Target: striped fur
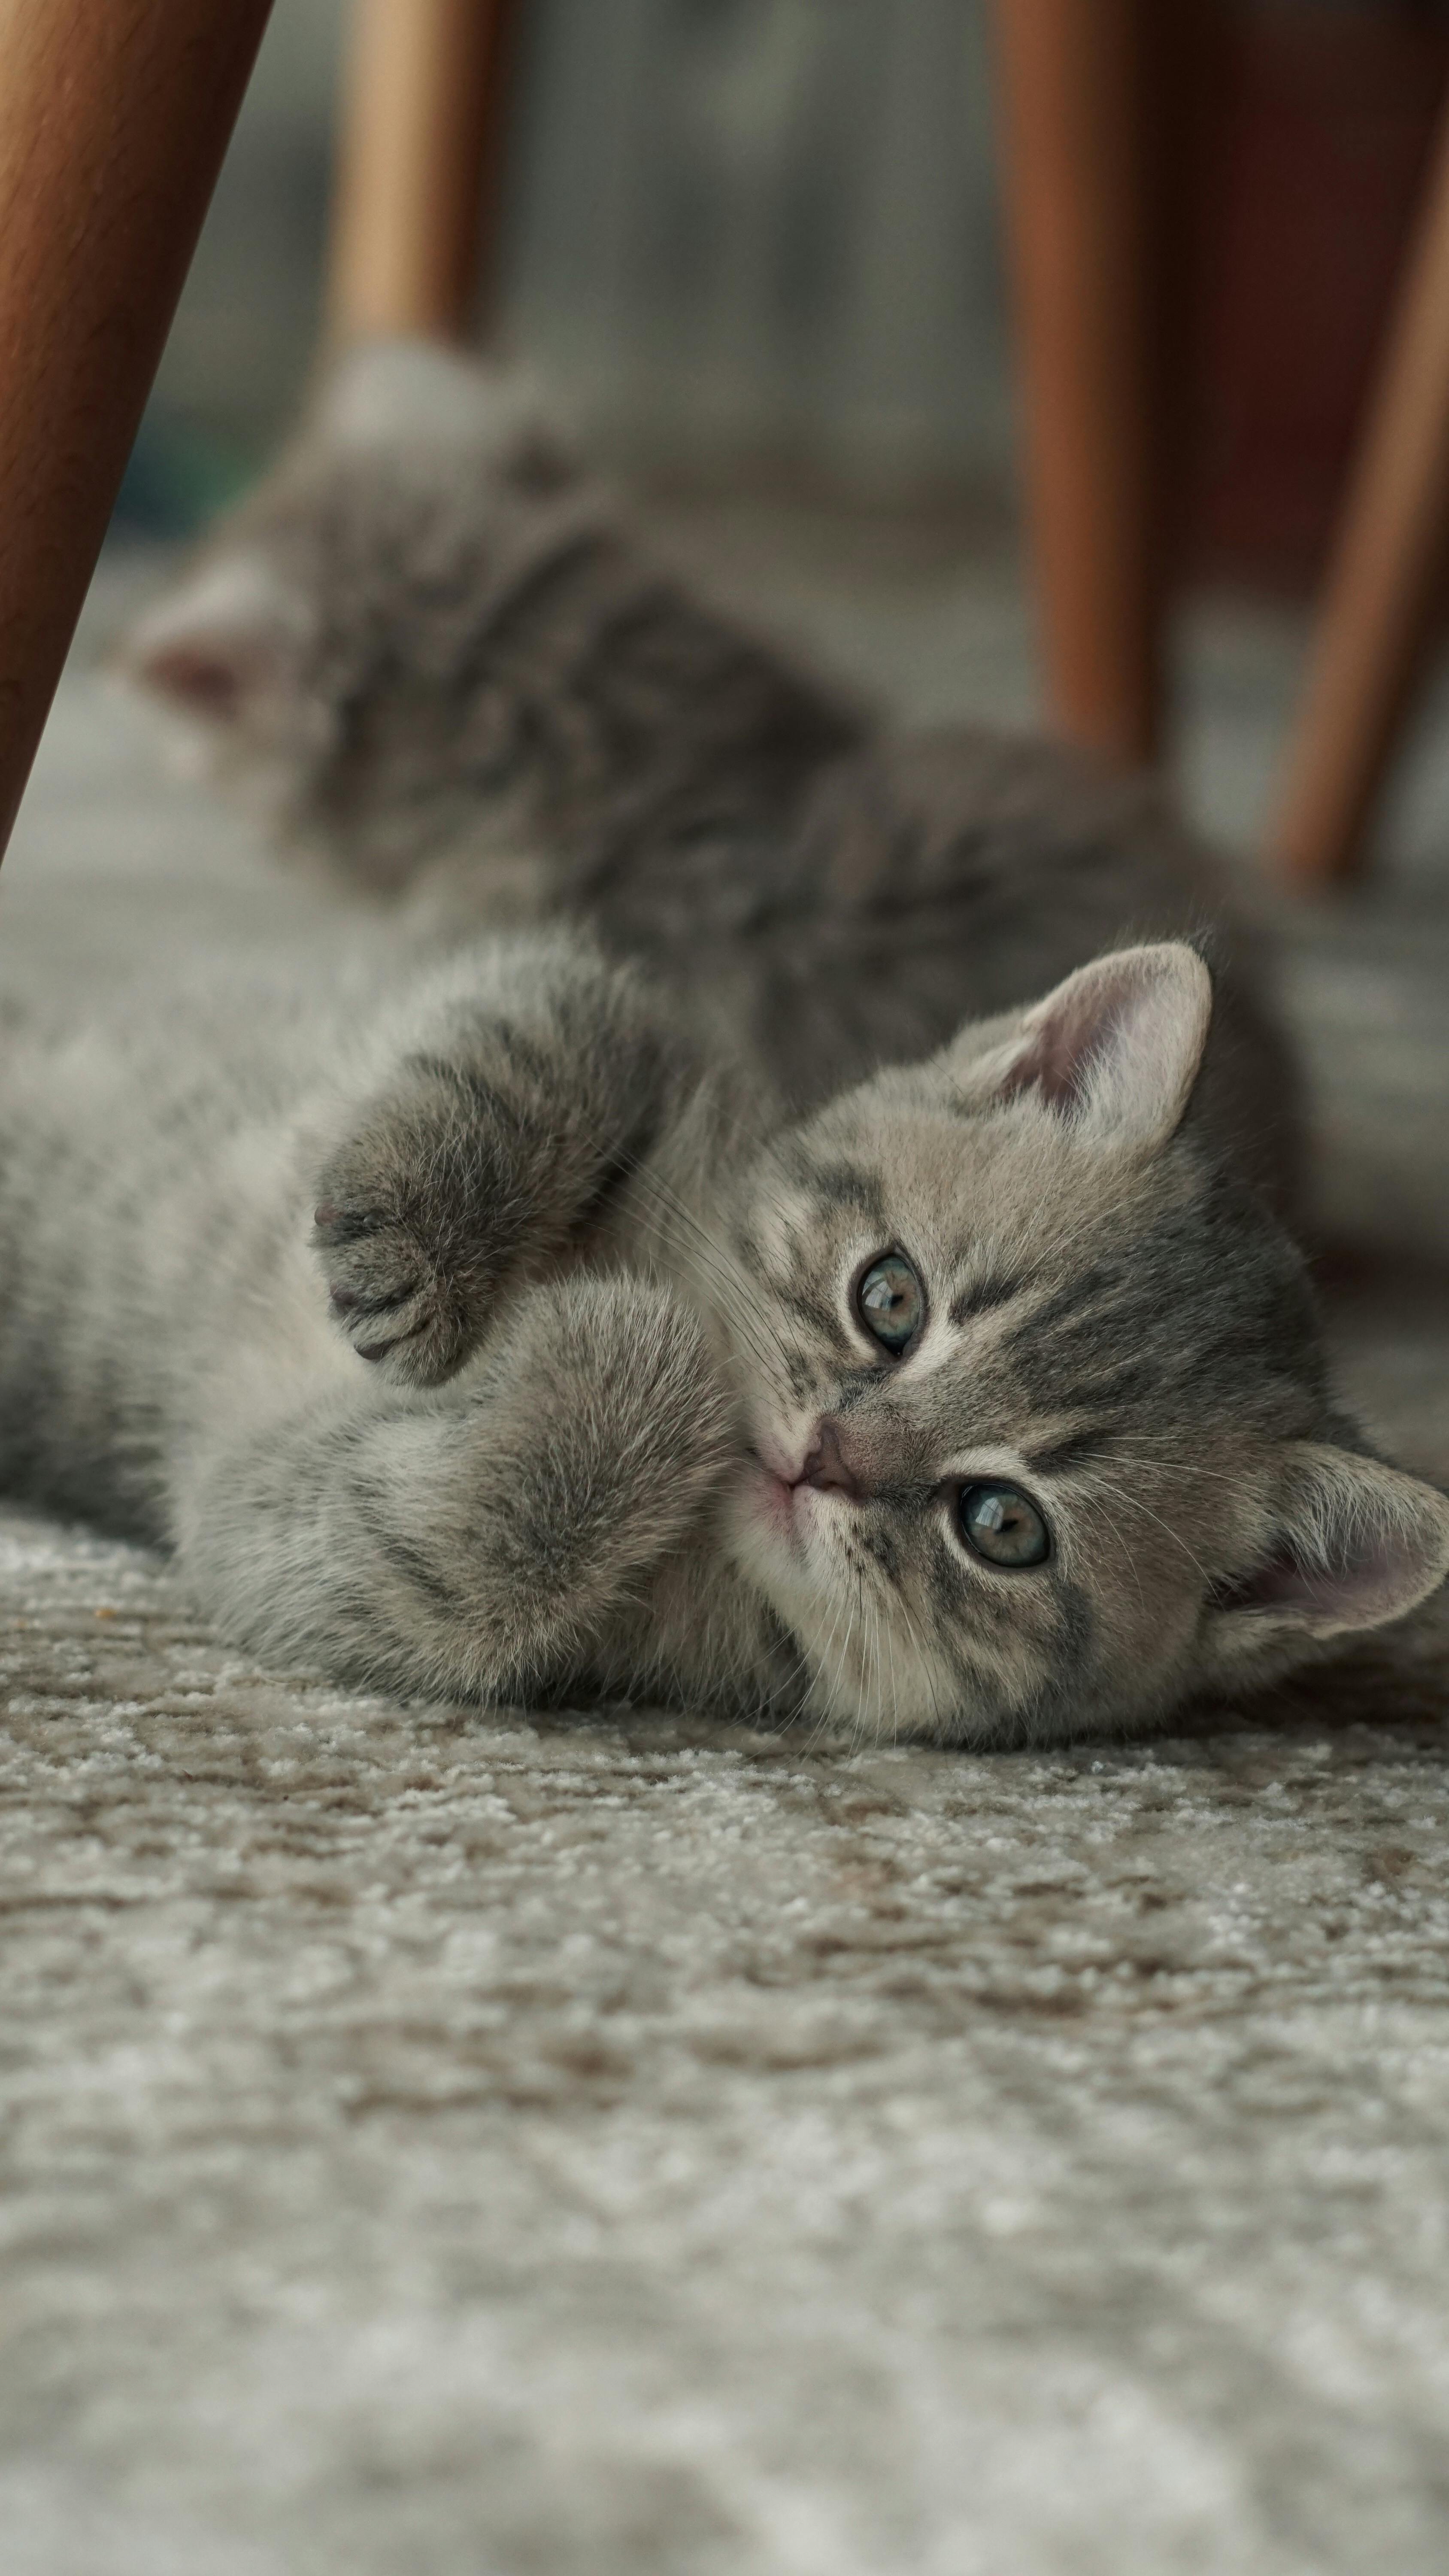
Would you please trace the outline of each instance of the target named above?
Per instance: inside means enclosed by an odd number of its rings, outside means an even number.
[[[1310,1296],[1288,1239],[1188,1112],[1208,1027],[1209,979],[1194,951],[1168,946],[1110,956],[1030,1010],[969,1027],[932,1060],[878,1077],[791,1125],[639,978],[572,937],[486,942],[425,973],[195,990],[71,1030],[8,1024],[0,1077],[0,1474],[7,1488],[176,1546],[202,1607],[253,1648],[410,1695],[661,1694],[881,1735],[999,1743],[1156,1722],[1203,1686],[1246,1687],[1421,1598],[1449,1561],[1449,1509],[1428,1488],[1367,1456],[1335,1413]],[[1051,1527],[1048,1561],[1009,1573],[973,1557],[953,1515],[960,1486],[989,1476],[1024,1485]],[[924,1327],[899,1360],[870,1338],[853,1297],[863,1267],[888,1249],[913,1261],[927,1297]],[[806,1473],[827,1440],[851,1488]]]

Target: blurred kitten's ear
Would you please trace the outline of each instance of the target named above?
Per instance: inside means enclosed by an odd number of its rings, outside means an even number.
[[[251,708],[289,687],[308,625],[304,602],[263,554],[247,549],[212,555],[141,617],[121,646],[117,662],[123,674],[173,710],[221,732],[241,726]]]
[[[394,451],[405,456],[442,448],[475,457],[480,466],[529,494],[547,494],[577,479],[581,468],[567,443],[548,420],[540,392],[525,370],[490,364],[417,341],[391,340],[363,344],[344,355],[327,381],[312,413],[310,428],[326,447],[342,452]]]
[[[1254,1663],[1303,1638],[1319,1639],[1377,1627],[1406,1614],[1433,1591],[1449,1572],[1449,1501],[1432,1487],[1404,1472],[1328,1444],[1296,1443],[1289,1449],[1275,1540],[1265,1559],[1240,1582],[1222,1592],[1210,1613],[1209,1647],[1221,1672],[1251,1671]]]
[[[1212,1008],[1211,978],[1200,956],[1184,943],[1166,943],[1109,953],[1077,971],[1025,1014],[1017,1039],[991,1061],[996,1097],[1005,1100],[1031,1093],[1048,1109],[1101,1141],[1149,1145],[1165,1142],[1182,1119],[1203,1054]]]

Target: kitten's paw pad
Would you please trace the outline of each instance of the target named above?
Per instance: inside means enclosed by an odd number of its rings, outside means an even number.
[[[421,1385],[437,1383],[459,1366],[476,1338],[479,1281],[440,1234],[425,1191],[417,1188],[406,1168],[386,1169],[386,1161],[348,1147],[328,1165],[314,1211],[312,1240],[327,1284],[331,1317],[360,1356],[396,1380]]]

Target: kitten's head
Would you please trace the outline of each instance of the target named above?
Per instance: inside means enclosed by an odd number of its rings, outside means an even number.
[[[173,589],[143,615],[122,646],[119,666],[163,711],[181,764],[240,785],[274,817],[309,837],[345,841],[350,867],[382,885],[398,881],[450,830],[450,788],[464,770],[470,820],[492,763],[506,763],[509,745],[487,736],[504,719],[482,684],[490,622],[567,548],[604,524],[602,496],[546,421],[528,378],[407,342],[364,347],[340,364],[278,469],[215,532]]]
[[[753,1459],[733,1506],[733,1551],[803,1650],[814,1710],[867,1730],[1003,1741],[1151,1723],[1200,1690],[1240,1691],[1343,1634],[1397,1617],[1429,1592],[1449,1569],[1449,1504],[1429,1486],[1366,1455],[1331,1402],[1315,1312],[1299,1259],[1277,1225],[1182,1124],[1209,1026],[1211,978],[1193,950],[1173,943],[1101,957],[1025,1014],[972,1027],[924,1066],[881,1074],[778,1142],[749,1177],[720,1305],[747,1416]]]

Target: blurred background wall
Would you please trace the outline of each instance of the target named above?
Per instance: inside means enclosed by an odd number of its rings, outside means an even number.
[[[528,351],[602,432],[661,467],[684,456],[711,468],[784,461],[890,488],[1004,475],[1010,442],[985,0],[524,0],[518,47],[493,318],[505,343]],[[169,348],[130,500],[192,508],[262,454],[295,405],[314,343],[345,0],[280,0]]]
[[[891,488],[1006,468],[1010,431],[993,151],[987,9],[979,0],[610,0],[548,0],[537,14],[504,261],[505,323],[572,384],[593,413],[663,454],[807,459],[830,473]]]
[[[773,477],[903,505],[968,493],[1011,507],[1013,438],[1008,321],[997,205],[988,0],[522,0],[503,196],[488,310],[497,336],[536,359],[579,414],[635,463],[666,474]],[[1182,527],[1196,569],[1289,589],[1311,580],[1331,521],[1449,68],[1447,0],[1160,0],[1201,34],[1177,180],[1186,211],[1170,264],[1188,434]],[[146,524],[191,525],[257,465],[297,404],[315,342],[346,0],[279,0],[177,325],[125,501]]]

